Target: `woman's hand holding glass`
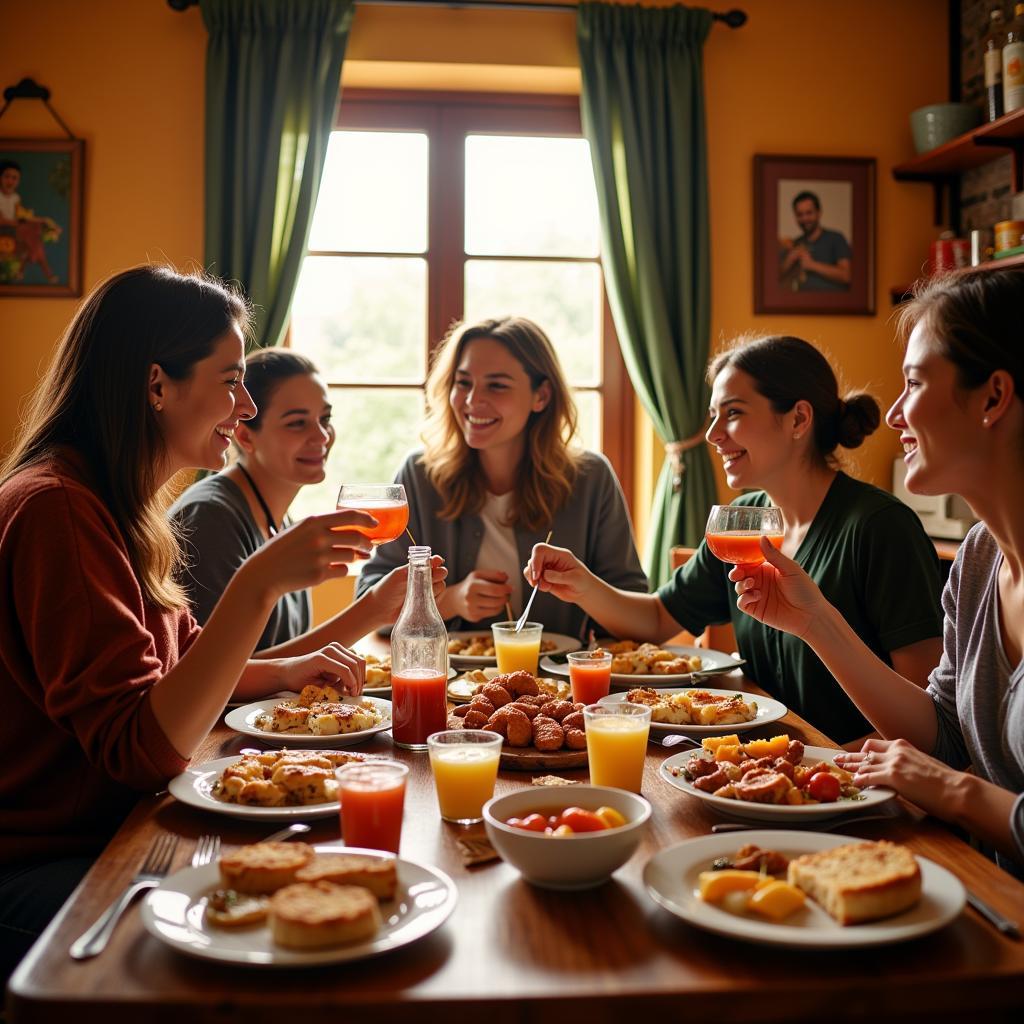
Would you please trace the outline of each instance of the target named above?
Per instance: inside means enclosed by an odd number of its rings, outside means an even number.
[[[272,596],[275,601],[284,594],[317,585],[327,579],[344,576],[348,573],[348,563],[367,558],[370,551],[370,541],[357,529],[372,526],[373,518],[366,513],[353,510],[341,510],[307,518],[274,536],[247,559],[239,571],[249,586]]]
[[[812,624],[827,604],[816,584],[796,562],[783,555],[764,537],[760,537],[760,547],[766,561],[756,565],[738,564],[729,572],[729,579],[734,582],[737,595],[737,608],[766,625],[805,639]]]
[[[531,586],[537,585],[539,590],[551,593],[562,601],[579,604],[589,591],[594,576],[573,553],[567,549],[542,543],[534,546],[528,563],[524,570],[524,577]]]
[[[365,660],[361,656],[338,643],[331,643],[320,650],[308,654],[280,660],[281,688],[298,693],[305,685],[314,684],[321,686],[330,685],[354,697],[362,692],[365,680]]]

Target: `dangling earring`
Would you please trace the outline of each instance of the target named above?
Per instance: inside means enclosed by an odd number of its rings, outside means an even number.
[[[161,402],[155,402],[152,406],[153,410],[157,412],[161,412],[163,407]]]

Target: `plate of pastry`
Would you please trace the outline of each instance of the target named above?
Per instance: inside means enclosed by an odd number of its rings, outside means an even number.
[[[628,691],[613,692],[600,700],[602,704],[627,702],[651,707],[651,728],[652,732],[678,732],[696,736],[708,736],[742,732],[777,721],[788,713],[787,706],[772,698],[730,690],[701,688],[669,689],[657,689],[649,687],[636,687]]]
[[[844,949],[896,943],[933,932],[954,920],[965,906],[965,887],[946,869],[900,845],[884,841],[871,843],[855,837],[793,830],[755,830],[738,835],[730,833],[697,837],[660,851],[644,867],[643,880],[650,897],[662,907],[692,925],[725,936],[752,942],[793,948]]]
[[[450,665],[464,669],[493,666],[497,665],[492,633],[488,630],[454,631],[448,633],[448,649]],[[545,630],[540,643],[540,656],[559,656],[580,649],[582,645],[578,639],[567,635],[549,632]]]
[[[391,702],[374,696],[342,697],[334,687],[309,685],[298,694],[259,701],[229,710],[224,723],[236,731],[267,743],[309,748],[329,748],[357,744],[391,727]]]
[[[729,672],[743,665],[744,661],[720,651],[681,645],[658,645],[631,640],[604,640],[597,642],[597,646],[612,653],[612,687],[672,687],[701,678]],[[539,668],[546,674],[569,677],[568,664],[547,657],[542,657]]]
[[[300,967],[364,959],[376,956],[418,940],[442,925],[455,907],[458,891],[450,878],[436,868],[376,851],[330,843],[313,845],[294,843],[262,843],[238,848],[221,857],[220,862],[197,868],[186,867],[165,879],[147,895],[142,907],[142,923],[149,933],[175,950],[200,959],[238,964],[277,967]]]

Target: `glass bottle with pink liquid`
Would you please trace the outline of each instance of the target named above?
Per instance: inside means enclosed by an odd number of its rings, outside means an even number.
[[[392,737],[396,745],[413,750],[427,750],[427,737],[432,733],[445,730],[447,725],[448,635],[433,596],[431,573],[431,548],[424,546],[411,546],[408,550],[409,570],[405,603],[392,632],[391,640],[392,688]]]

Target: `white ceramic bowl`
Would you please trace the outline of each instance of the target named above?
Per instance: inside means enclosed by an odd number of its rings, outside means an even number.
[[[639,844],[652,812],[650,803],[641,796],[617,788],[589,785],[530,787],[492,799],[483,807],[483,817],[490,842],[503,859],[518,869],[527,881],[542,888],[565,890],[582,890],[600,885],[631,857]],[[555,837],[506,825],[505,820],[535,812],[550,814],[570,806],[596,811],[601,806],[613,807],[625,817],[627,824],[618,828],[563,837]]]

